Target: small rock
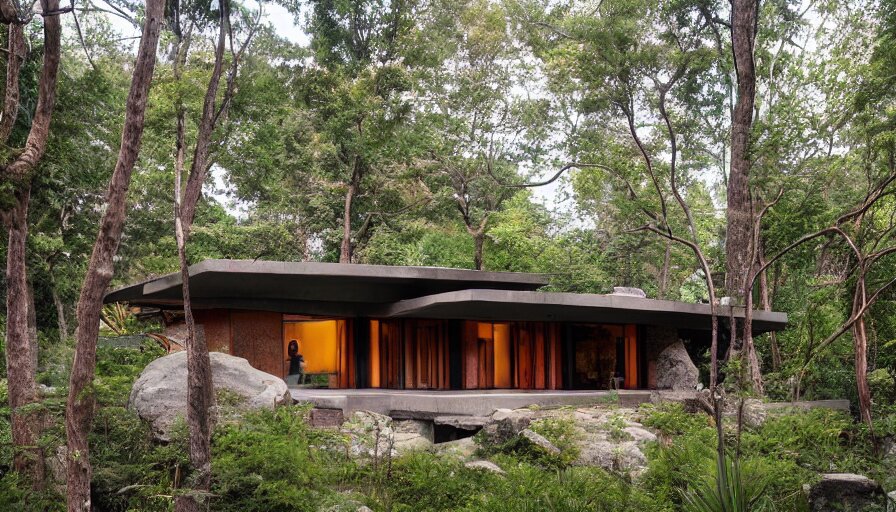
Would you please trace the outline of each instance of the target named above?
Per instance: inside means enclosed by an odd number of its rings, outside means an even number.
[[[391,417],[368,411],[355,411],[342,427],[342,431],[350,437],[350,452],[356,456],[382,457],[388,455],[393,455],[397,453],[394,448],[395,439]]]
[[[628,296],[642,298],[646,298],[646,293],[642,289],[633,287],[613,287],[613,291],[612,295]]]
[[[558,454],[562,451],[543,436],[527,428],[520,432],[520,436],[526,439],[534,445],[538,446],[551,454]]]
[[[896,489],[887,494],[887,512],[896,512]]]
[[[611,442],[601,435],[591,435],[579,442],[580,454],[576,464],[588,466],[598,466],[611,471],[627,471],[637,473],[642,471],[646,468],[647,460],[635,441]]]
[[[521,431],[529,426],[532,418],[532,411],[523,410],[497,409],[491,416],[488,423],[483,427],[482,432],[485,439],[490,443],[499,444],[507,441],[517,436]]]
[[[858,512],[873,509],[883,509],[886,505],[886,496],[882,487],[875,481],[862,475],[843,473],[834,473],[830,474],[823,474],[821,480],[809,488],[808,496],[811,512],[824,512],[834,510],[838,510],[846,512]]]
[[[757,399],[745,399],[743,405],[742,417],[744,426],[754,429],[761,427],[766,420],[767,414],[763,402]],[[730,417],[736,420],[740,403],[736,399],[735,401],[726,401],[724,413],[726,417]]]
[[[475,452],[477,448],[475,440],[471,437],[447,442],[435,444],[434,447],[437,452],[442,454],[455,456],[464,459],[471,457]]]
[[[370,508],[364,505],[362,505],[356,509],[356,512],[374,512]]]
[[[333,427],[340,427],[344,421],[343,411],[340,409],[335,409],[313,408],[310,412],[310,420],[311,426],[320,428]]]
[[[465,467],[472,469],[478,469],[487,471],[492,472],[498,474],[505,474],[505,471],[497,465],[492,462],[485,460],[474,460],[476,461],[465,462]]]
[[[657,436],[653,433],[639,426],[630,426],[623,429],[636,443],[641,444],[648,442],[652,442],[657,440]]]

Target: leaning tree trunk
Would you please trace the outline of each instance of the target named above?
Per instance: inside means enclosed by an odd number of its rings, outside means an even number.
[[[66,410],[67,458],[67,503],[69,512],[90,512],[92,508],[90,494],[92,471],[89,458],[88,434],[90,430],[94,412],[94,398],[89,389],[94,377],[96,350],[103,296],[113,277],[114,263],[126,217],[126,199],[131,176],[141,146],[147,100],[156,60],[156,52],[165,5],[165,0],[147,0],[143,32],[133,72],[130,90],[126,105],[125,120],[118,158],[106,197],[106,210],[103,215],[81,291],[77,308],[76,346],[70,381]]]
[[[12,423],[11,428],[13,445],[16,449],[14,468],[30,477],[36,487],[42,486],[44,473],[42,453],[37,445],[40,420],[35,413],[23,412],[19,410],[37,401],[36,372],[36,345],[32,342],[29,330],[29,296],[26,264],[27,216],[30,193],[29,187],[24,186],[16,194],[16,203],[8,217],[7,280],[7,318],[6,349],[8,388]]]

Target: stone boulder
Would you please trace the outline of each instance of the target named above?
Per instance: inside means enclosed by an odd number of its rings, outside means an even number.
[[[543,436],[527,428],[520,431],[520,437],[524,438],[531,444],[540,448],[550,454],[556,455],[561,453],[561,450]]]
[[[391,417],[368,411],[355,411],[342,426],[342,432],[349,436],[350,452],[353,456],[380,458],[397,455],[395,448],[395,434]]]
[[[505,474],[505,471],[496,464],[490,461],[484,460],[476,460],[474,461],[470,461],[464,464],[465,467],[469,469],[475,469],[482,470],[498,474]]]
[[[605,435],[593,434],[585,437],[577,443],[581,452],[575,464],[586,466],[597,466],[609,471],[622,472],[629,472],[636,475],[644,471],[647,465],[647,458],[640,449],[637,441],[612,441]]]
[[[689,356],[683,343],[679,341],[667,347],[657,356],[656,367],[656,384],[659,389],[686,390],[694,390],[699,381],[699,372]]]
[[[861,475],[845,473],[822,474],[822,479],[808,488],[808,496],[811,512],[819,512],[835,510],[846,512],[854,512],[876,510],[884,510],[886,506],[886,496],[881,485],[871,479]]]
[[[165,441],[170,440],[170,430],[178,417],[185,418],[187,407],[187,352],[178,352],[156,359],[147,366],[133,385],[129,399],[128,407],[133,410],[144,420],[149,422],[157,439]],[[280,405],[293,403],[286,383],[282,379],[254,368],[245,359],[218,352],[210,352],[213,385],[217,394],[224,390],[235,399],[234,407],[250,409],[273,408]]]
[[[433,446],[434,436],[434,430],[432,422],[417,420],[393,420],[394,444],[395,449],[399,454],[411,451],[426,450]]]
[[[533,415],[531,411],[525,410],[497,409],[490,417],[487,423],[482,429],[481,434],[484,440],[493,444],[501,444],[514,438],[522,431],[528,427],[531,422]]]

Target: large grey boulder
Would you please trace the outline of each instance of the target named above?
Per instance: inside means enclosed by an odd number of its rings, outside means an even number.
[[[699,382],[699,371],[690,358],[683,343],[679,341],[667,347],[659,354],[656,364],[656,384],[659,389],[686,390],[693,390]]]
[[[187,408],[187,352],[178,352],[155,360],[146,367],[132,387],[128,406],[143,419],[151,424],[153,432],[157,439],[165,441],[170,440],[170,430],[178,417],[185,418]],[[282,379],[254,368],[245,359],[217,352],[210,353],[213,386],[217,395],[225,389],[236,407],[250,409],[273,408],[279,405],[293,403],[286,384]]]
[[[886,496],[881,485],[869,478],[861,475],[845,473],[822,474],[822,479],[808,488],[808,496],[811,512],[825,512],[834,510],[846,512],[857,512],[884,511],[886,506]]]

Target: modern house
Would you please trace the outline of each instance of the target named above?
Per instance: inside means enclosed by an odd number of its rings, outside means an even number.
[[[669,345],[683,339],[692,354],[702,353],[709,344],[710,305],[656,300],[628,294],[607,295],[541,292],[548,280],[540,275],[424,267],[397,267],[353,264],[227,260],[206,260],[189,268],[193,312],[210,348],[245,358],[256,368],[284,378],[290,371],[289,344],[295,340],[307,374],[317,375],[316,381],[333,388],[371,388],[449,390],[480,389],[550,390],[599,389],[648,389],[656,387],[656,356]],[[114,290],[104,300],[160,309],[172,320],[182,309],[180,273],[176,273]],[[788,318],[782,312],[755,311],[753,333],[784,329]],[[730,309],[723,307],[719,313],[727,318]],[[734,316],[743,318],[743,311],[734,310]]]

